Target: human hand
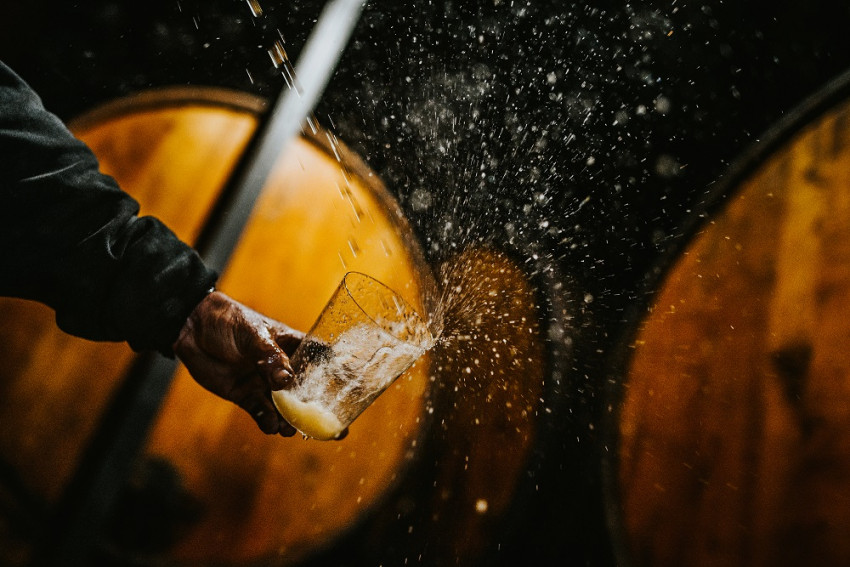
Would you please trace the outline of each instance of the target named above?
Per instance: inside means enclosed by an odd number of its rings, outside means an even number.
[[[223,293],[215,291],[205,297],[191,313],[172,349],[199,384],[211,392],[238,405],[252,417],[264,433],[292,436],[296,430],[280,416],[271,399],[271,391],[282,389],[293,380],[293,372],[289,359],[303,338],[303,333],[264,316],[237,302]]]

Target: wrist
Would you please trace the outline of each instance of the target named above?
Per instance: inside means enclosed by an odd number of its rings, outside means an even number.
[[[182,326],[175,341],[172,343],[172,350],[175,354],[179,352],[179,347],[194,333],[196,326],[196,320],[198,319],[200,310],[203,309],[203,304],[208,301],[211,295],[217,291],[212,285],[200,299],[189,314]]]

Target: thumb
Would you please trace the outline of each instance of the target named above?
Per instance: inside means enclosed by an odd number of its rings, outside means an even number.
[[[266,384],[273,390],[280,390],[292,384],[294,373],[289,358],[286,353],[274,339],[270,330],[265,324],[258,328],[249,327],[245,329],[247,335],[242,342],[248,354],[256,360],[257,371]]]

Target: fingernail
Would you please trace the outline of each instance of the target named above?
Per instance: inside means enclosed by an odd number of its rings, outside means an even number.
[[[286,387],[292,382],[293,378],[292,372],[284,368],[275,370],[273,375],[275,380],[274,389],[278,390],[282,389]]]

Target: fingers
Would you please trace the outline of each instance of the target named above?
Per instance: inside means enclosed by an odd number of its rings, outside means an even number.
[[[236,330],[240,347],[247,359],[256,361],[256,368],[267,384],[273,390],[279,390],[288,387],[293,382],[294,372],[289,357],[295,350],[303,337],[302,333],[295,331],[284,325],[264,318],[259,322],[248,318],[249,324]]]
[[[243,377],[225,397],[240,407],[254,419],[261,431],[267,434],[277,434],[287,437],[294,435],[295,429],[281,416],[272,402],[270,393],[265,386],[264,379],[256,373],[251,373],[250,375]]]
[[[289,358],[303,338],[303,334],[264,316],[237,302],[217,290],[206,296],[191,314],[174,345],[174,351],[198,383],[218,396],[235,403],[249,414],[264,433],[291,436],[296,430],[281,417],[271,400],[271,391],[286,388],[292,384],[294,374]]]
[[[292,437],[296,432],[295,428],[288,423],[279,415],[274,407],[269,403],[256,401],[251,403],[251,409],[246,411],[250,414],[262,432],[269,435],[278,434],[284,437]]]
[[[285,354],[276,353],[257,362],[257,371],[271,390],[278,390],[283,389],[291,385],[294,379],[294,374],[288,358]]]
[[[304,338],[305,334],[301,331],[295,330],[285,325],[276,322],[271,329],[274,340],[288,356],[292,356],[297,348]]]
[[[264,400],[253,398],[245,401],[241,406],[255,421],[261,430],[267,434],[274,434],[278,432],[279,428],[279,420],[272,409],[268,407]]]
[[[198,347],[191,333],[182,337],[176,345],[175,352],[197,382],[203,387],[214,394],[237,405],[249,414],[265,434],[279,434],[286,437],[294,435],[295,429],[279,415],[271,400],[266,378],[260,376],[258,372],[251,370],[246,373],[235,369],[230,365],[212,357]]]

